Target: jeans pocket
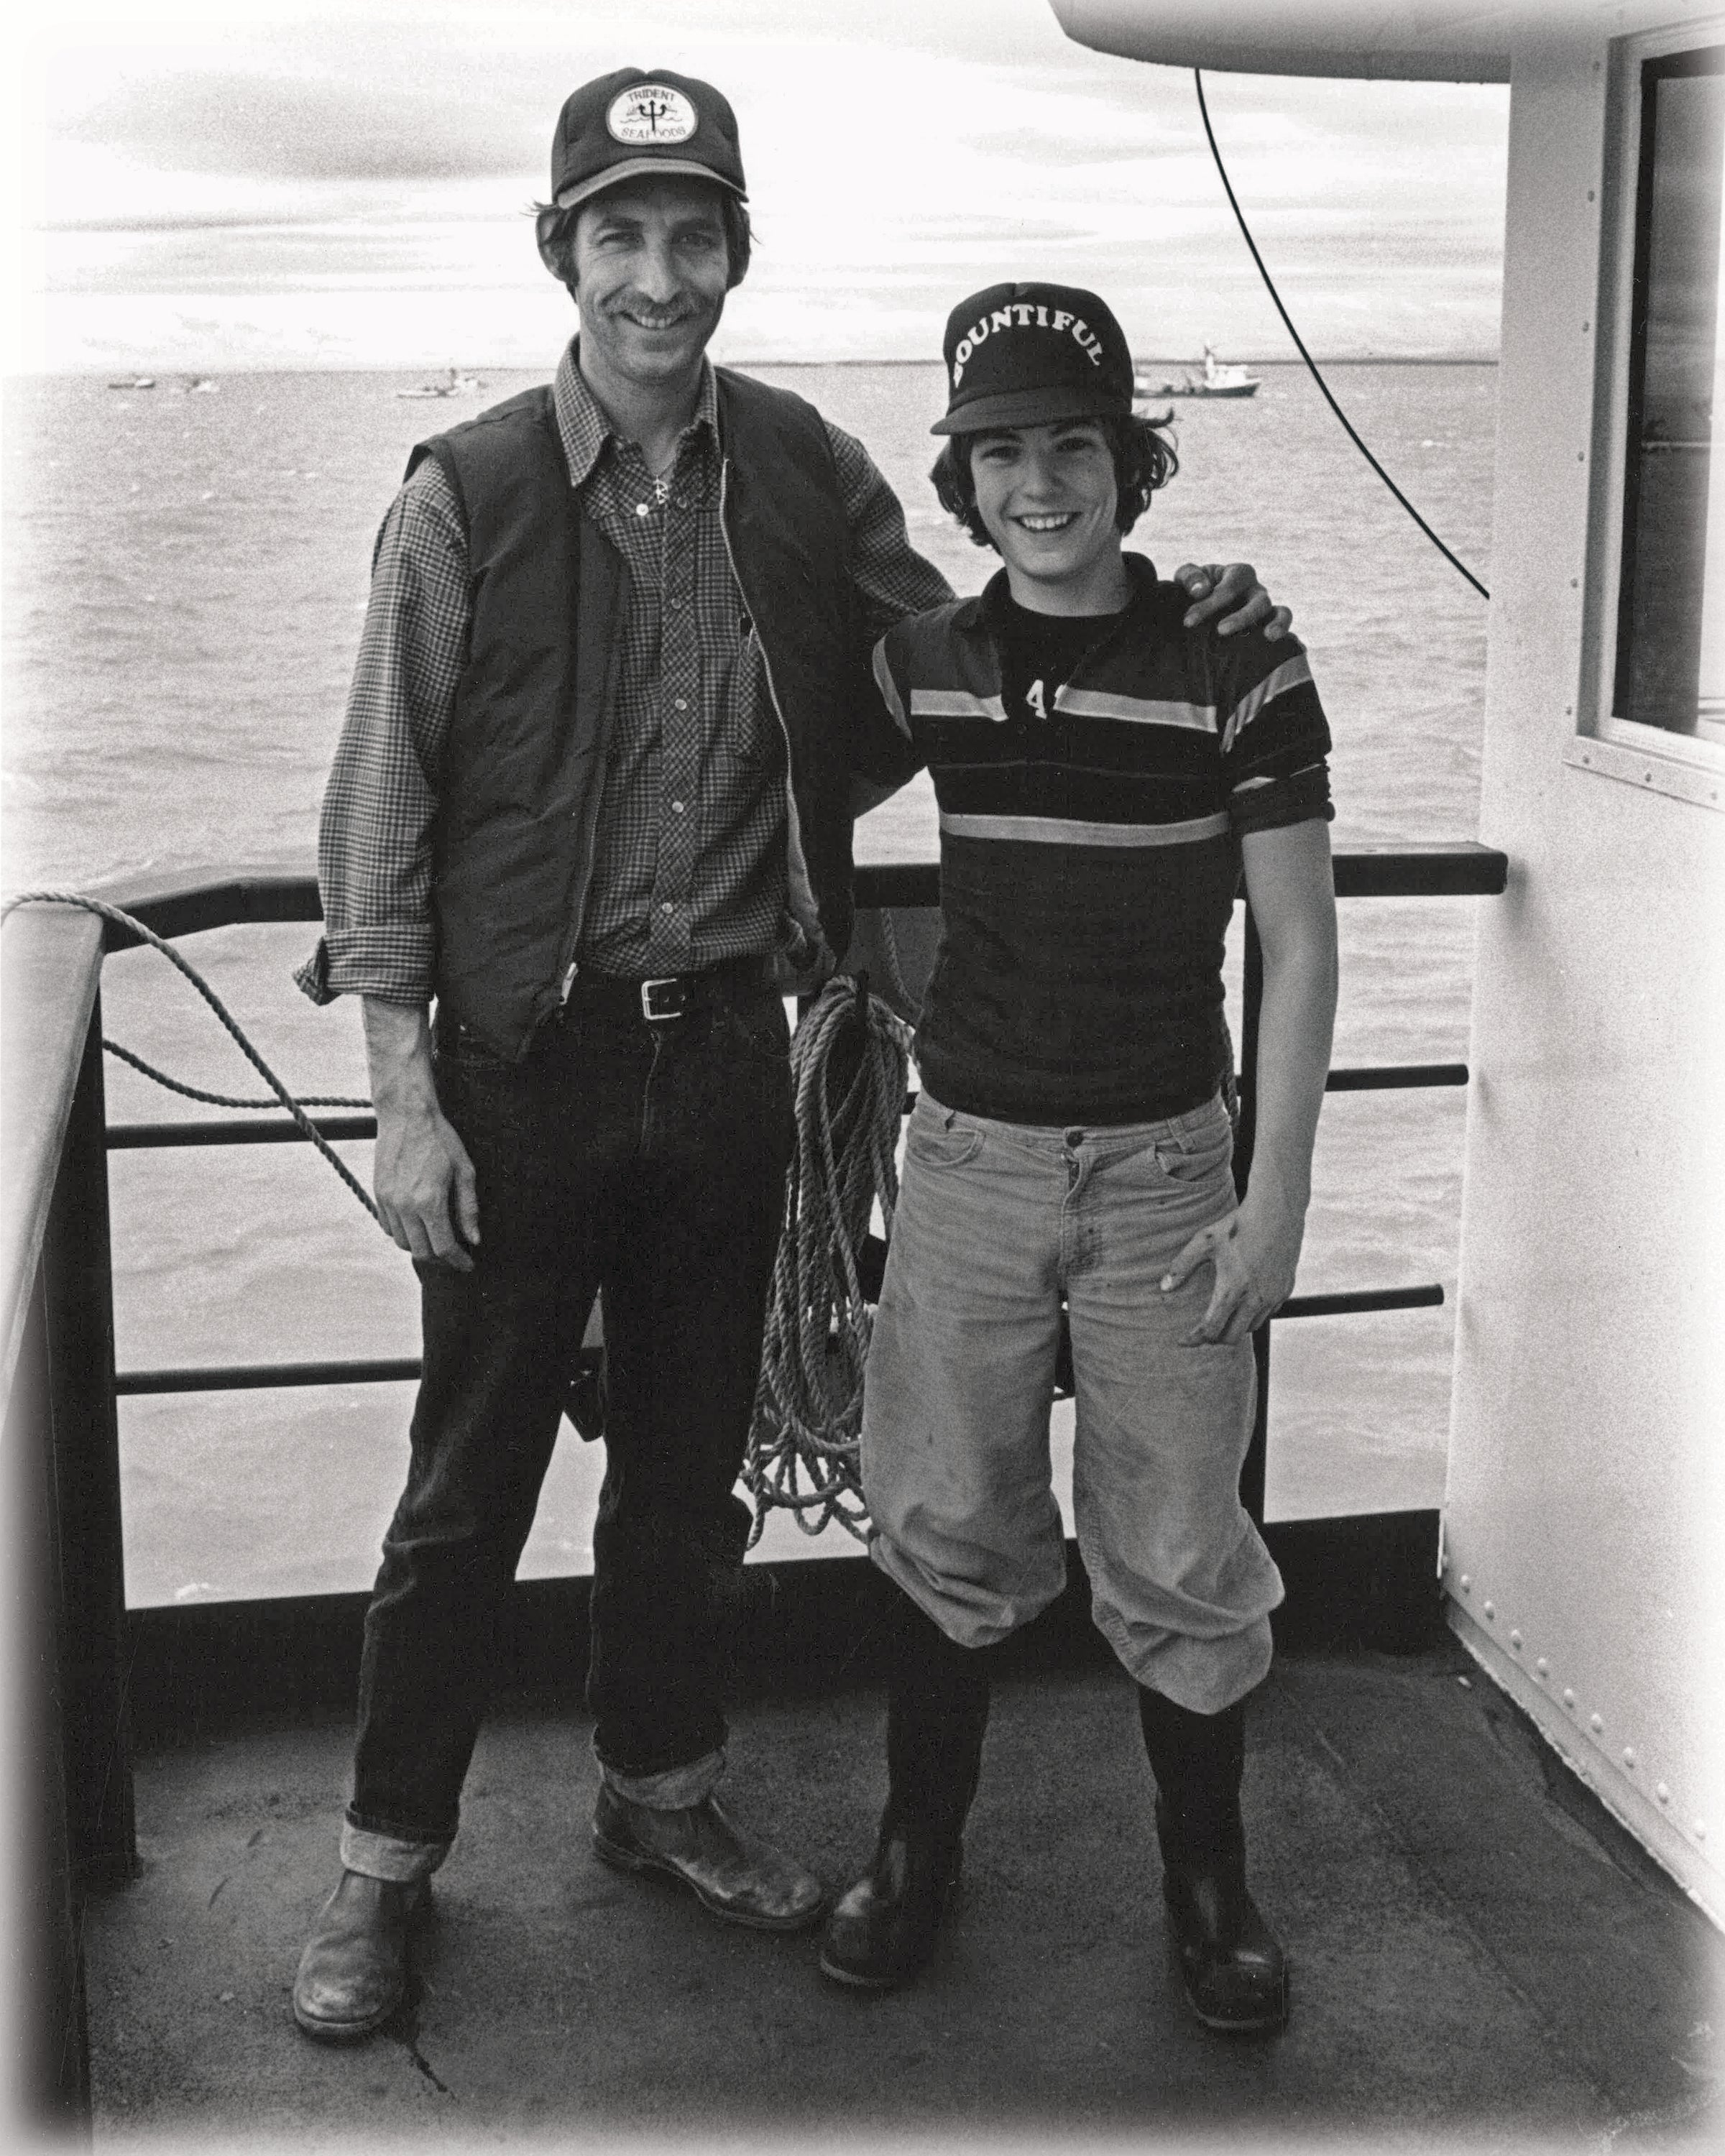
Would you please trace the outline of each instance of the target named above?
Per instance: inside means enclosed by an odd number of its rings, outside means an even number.
[[[983,1146],[983,1132],[975,1126],[949,1123],[943,1116],[913,1114],[906,1140],[906,1158],[925,1168],[938,1169],[960,1167],[976,1158]]]
[[[1233,1131],[1230,1119],[1219,1101],[1195,1127],[1173,1132],[1156,1144],[1153,1155],[1159,1172],[1169,1180],[1182,1184],[1199,1184],[1230,1170],[1233,1151]]]
[[[777,1067],[788,1063],[790,1040],[789,1028],[782,999],[774,995],[721,1006],[716,1014],[716,1023],[723,1038],[741,1049],[753,1061]]]
[[[458,1024],[454,1029],[439,1034],[437,1047],[438,1059],[467,1078],[502,1077],[515,1072],[521,1066],[512,1059],[490,1046],[475,1029],[465,1024]]]

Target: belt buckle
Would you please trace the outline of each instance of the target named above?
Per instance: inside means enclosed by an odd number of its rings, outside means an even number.
[[[639,988],[640,1004],[643,1019],[649,1024],[665,1023],[680,1017],[687,1008],[688,984],[684,977],[662,977],[642,981]]]

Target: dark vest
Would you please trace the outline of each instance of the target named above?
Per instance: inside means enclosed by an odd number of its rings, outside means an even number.
[[[408,469],[432,456],[451,482],[466,521],[472,634],[435,787],[442,806],[434,835],[434,980],[441,1014],[471,1027],[499,1053],[518,1058],[563,997],[584,911],[605,774],[611,662],[629,581],[619,557],[583,512],[562,449],[550,388],[539,387],[417,447]],[[820,415],[802,398],[718,369],[722,521],[734,573],[763,648],[773,696],[788,744],[788,833],[791,905],[829,970],[849,943],[852,919],[850,788],[854,745],[881,723],[865,625],[851,575],[848,528],[830,447]]]

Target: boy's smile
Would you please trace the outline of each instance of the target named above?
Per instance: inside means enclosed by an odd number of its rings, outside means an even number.
[[[1055,614],[1111,611],[1125,603],[1127,588],[1117,519],[1118,496],[1112,450],[1102,424],[1091,418],[980,432],[970,449],[972,478],[982,522],[1005,564],[1014,598],[1031,609]]]

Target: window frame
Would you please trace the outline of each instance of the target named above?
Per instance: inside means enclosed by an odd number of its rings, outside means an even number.
[[[1644,139],[1643,116],[1649,91],[1646,66],[1725,44],[1725,16],[1614,41],[1610,52],[1602,179],[1601,253],[1594,455],[1593,547],[1588,583],[1594,633],[1589,636],[1574,739],[1565,752],[1565,762],[1705,806],[1725,808],[1725,742],[1704,732],[1680,732],[1620,716],[1616,709],[1630,589],[1626,555],[1638,478],[1631,453],[1643,396],[1645,363],[1634,337],[1637,272],[1645,270],[1651,236],[1651,143]],[[1720,413],[1715,454],[1725,454],[1725,413]]]

